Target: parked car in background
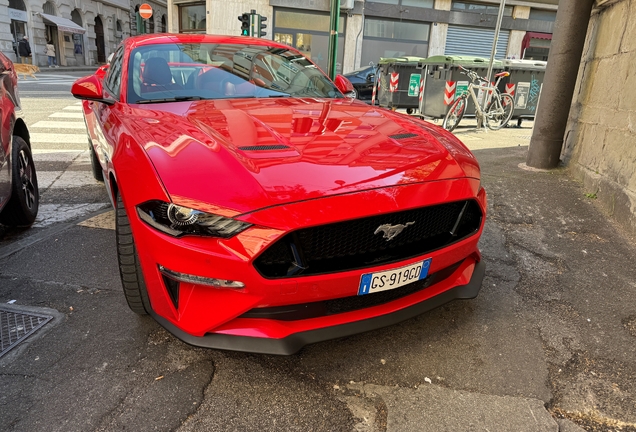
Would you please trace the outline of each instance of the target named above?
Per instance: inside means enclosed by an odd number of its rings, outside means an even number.
[[[150,314],[171,333],[196,346],[288,355],[311,343],[375,329],[410,318],[456,298],[473,298],[479,293],[485,269],[477,244],[485,222],[487,203],[476,158],[456,137],[437,126],[345,97],[350,88],[347,80],[339,75],[333,82],[298,50],[266,39],[192,34],[150,35],[126,38],[117,49],[103,79],[94,75],[77,80],[72,87],[73,96],[82,99],[95,178],[103,179],[116,212],[116,238],[121,280],[129,307],[138,314]]]
[[[376,73],[376,66],[371,65],[343,75],[351,82],[355,90],[355,97],[360,100],[370,103],[372,98],[372,92],[375,81]]]
[[[12,61],[0,52],[0,76],[1,96],[0,113],[2,124],[0,131],[0,224],[12,226],[29,226],[34,222],[38,212],[39,202],[39,192],[36,171],[32,156],[28,129],[21,115],[21,109],[17,85],[17,76]]]

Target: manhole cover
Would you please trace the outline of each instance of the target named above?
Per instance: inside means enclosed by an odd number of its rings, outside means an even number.
[[[9,351],[45,325],[54,317],[46,315],[29,312],[19,311],[0,306],[0,358]]]

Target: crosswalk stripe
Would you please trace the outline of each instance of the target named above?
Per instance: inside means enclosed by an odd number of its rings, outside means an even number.
[[[38,121],[30,127],[33,128],[44,128],[67,129],[85,129],[86,127],[83,122],[77,122],[55,121]]]
[[[49,118],[63,118],[82,119],[83,115],[80,111],[79,113],[73,112],[57,112],[50,115],[49,114]]]
[[[110,204],[108,203],[87,203],[83,204],[40,204],[37,218],[32,227],[45,227],[59,222],[63,222],[72,219],[78,219],[96,212],[96,211],[107,208]]]
[[[68,102],[72,104],[48,116],[57,120],[39,121],[31,126],[30,140],[33,145],[32,151],[38,178],[38,185],[44,201],[40,203],[38,215],[32,227],[43,228],[73,220],[86,227],[109,229],[114,229],[114,216],[110,211],[97,218],[86,218],[110,207],[110,203],[105,195],[88,195],[86,200],[90,201],[98,196],[100,202],[77,203],[61,202],[60,193],[61,189],[85,192],[73,194],[76,201],[85,201],[79,197],[91,190],[103,190],[103,184],[93,178],[87,136],[84,122],[76,119],[82,119],[81,102]],[[74,129],[78,133],[57,133],[64,129]]]
[[[30,141],[33,143],[54,143],[83,144],[87,143],[87,134],[62,134],[40,133],[30,133]]]

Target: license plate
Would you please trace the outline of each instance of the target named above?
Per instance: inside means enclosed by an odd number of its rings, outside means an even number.
[[[363,295],[397,288],[427,277],[432,257],[421,262],[398,268],[381,272],[364,274],[361,276],[358,295]]]

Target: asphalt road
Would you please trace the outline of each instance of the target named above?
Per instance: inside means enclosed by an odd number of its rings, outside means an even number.
[[[148,317],[138,317],[127,309],[119,281],[112,224],[104,186],[91,179],[85,137],[74,99],[63,94],[64,77],[49,86],[29,83],[20,89],[30,132],[40,137],[33,144],[44,208],[34,227],[23,231],[0,229],[0,304],[19,310],[44,311],[55,318],[0,360],[0,429],[8,431],[168,430],[185,431],[582,431],[636,431],[636,278],[634,241],[610,224],[581,187],[562,171],[546,173],[521,170],[518,165],[524,160],[531,125],[487,134],[461,128],[457,134],[475,152],[483,168],[483,182],[489,193],[489,216],[481,247],[488,268],[482,291],[476,300],[454,302],[393,327],[307,347],[295,356],[283,357],[216,351],[191,347],[175,339]]]

